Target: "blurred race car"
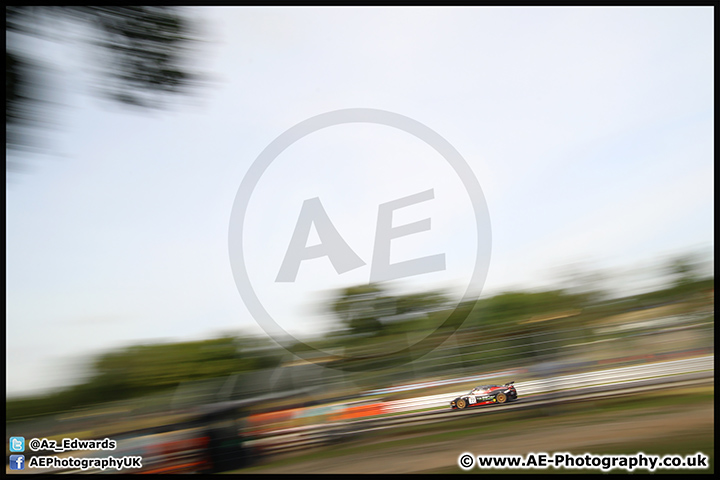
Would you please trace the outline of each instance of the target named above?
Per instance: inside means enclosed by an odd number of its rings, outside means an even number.
[[[467,394],[458,397],[450,402],[451,408],[461,410],[467,407],[472,407],[491,404],[502,404],[517,399],[517,392],[514,386],[514,381],[503,385],[483,385],[476,387]]]

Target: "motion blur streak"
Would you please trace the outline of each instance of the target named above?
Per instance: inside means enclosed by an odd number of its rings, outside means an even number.
[[[707,454],[714,470],[714,7],[566,8],[402,8],[94,6],[11,6],[6,7],[6,437],[108,439],[119,442],[114,457],[143,456],[141,473],[456,473],[458,454],[516,455],[549,451],[597,454]],[[237,246],[253,293],[241,294],[232,260]],[[475,387],[512,383],[517,392],[497,402]],[[329,237],[339,244],[347,263],[334,269]],[[275,339],[265,335],[263,312],[282,328]],[[17,451],[22,440],[5,448],[30,460],[53,452]],[[451,408],[459,394],[471,395],[474,408]],[[78,451],[59,454],[95,458],[108,452]],[[234,199],[248,206],[233,223]],[[317,118],[339,122],[310,131]]]

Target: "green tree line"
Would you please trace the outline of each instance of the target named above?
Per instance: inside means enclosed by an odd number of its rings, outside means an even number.
[[[564,331],[577,328],[614,314],[700,297],[705,298],[714,290],[714,277],[701,276],[689,261],[670,262],[667,273],[669,280],[665,286],[655,291],[618,299],[606,299],[598,292],[577,293],[562,289],[538,291],[510,291],[475,301],[455,305],[449,295],[436,291],[397,295],[379,285],[366,285],[340,289],[327,307],[337,318],[337,328],[316,343],[327,349],[343,347],[348,357],[377,356],[384,351],[396,351],[406,344],[409,336],[420,338],[438,328],[452,312],[458,322],[445,327],[455,329],[465,361],[473,363],[506,357],[509,350],[517,360],[536,355],[538,350],[529,339],[540,336],[544,345],[551,339],[561,345]],[[190,342],[136,346],[103,354],[94,361],[90,378],[83,383],[44,396],[7,401],[6,413],[9,419],[61,412],[88,405],[173,391],[183,383],[222,377],[277,367],[286,353],[280,349],[257,349],[258,339],[227,336],[221,338]],[[352,369],[359,371],[378,369],[392,357],[357,361]]]

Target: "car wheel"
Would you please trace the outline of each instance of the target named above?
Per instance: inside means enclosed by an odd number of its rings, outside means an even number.
[[[501,404],[506,403],[508,398],[506,394],[502,393],[500,393],[496,395],[496,399],[497,403]]]
[[[462,409],[464,409],[467,405],[466,401],[463,399],[459,399],[456,403],[456,407],[461,410]]]

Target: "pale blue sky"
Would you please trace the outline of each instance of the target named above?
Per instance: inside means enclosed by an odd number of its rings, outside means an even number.
[[[253,161],[272,140],[297,123],[321,113],[346,108],[375,108],[405,115],[433,129],[457,149],[472,168],[484,192],[492,226],[492,253],[484,293],[545,285],[566,265],[581,263],[607,269],[641,266],[678,251],[714,247],[713,8],[252,8],[192,8],[194,14],[205,22],[205,44],[199,47],[199,65],[215,78],[197,99],[145,116],[82,95],[82,88],[71,82],[87,65],[68,47],[46,47],[46,56],[62,55],[70,62],[57,74],[67,108],[57,109],[58,129],[48,134],[55,155],[32,158],[29,173],[12,176],[6,187],[7,213],[7,391],[12,394],[52,388],[77,379],[77,368],[87,356],[114,347],[161,339],[199,339],[225,331],[260,331],[234,285],[228,254],[228,232],[231,210],[238,187]],[[369,266],[378,204],[432,187],[437,199],[424,210],[397,212],[401,224],[432,217],[434,238],[412,250],[411,237],[395,251],[419,256],[434,253],[445,242],[449,265],[444,277],[417,277],[414,286],[461,285],[474,261],[468,198],[440,158],[419,141],[378,126],[342,126],[319,132],[275,162],[264,177],[248,210],[248,248],[253,247],[258,292],[287,328],[306,333],[325,325],[308,313],[316,292],[369,278],[367,267],[333,279],[333,271],[308,261],[305,281],[276,286],[262,276],[274,277],[303,200],[319,195],[339,231]]]

